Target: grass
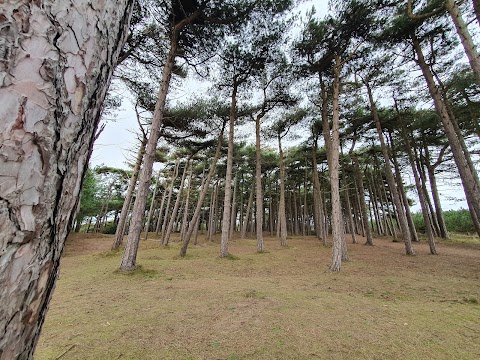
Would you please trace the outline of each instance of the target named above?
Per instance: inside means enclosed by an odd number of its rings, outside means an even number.
[[[266,252],[258,257],[255,240],[234,240],[228,249],[235,254],[235,261],[218,261],[219,243],[203,243],[189,248],[187,261],[179,261],[180,244],[173,242],[167,250],[158,245],[158,240],[154,238],[141,242],[137,262],[141,266],[130,275],[117,272],[122,252],[101,256],[111,246],[112,236],[71,237],[62,262],[61,272],[34,359],[148,359],[480,359],[480,286],[480,249],[476,244],[452,242],[438,244],[439,256],[428,255],[428,247],[424,242],[414,245],[417,257],[404,256],[403,243],[393,243],[388,239],[375,239],[375,247],[349,244],[350,261],[344,264],[341,273],[328,272],[331,249],[324,247],[314,238],[289,238],[289,249],[281,248],[276,239],[266,238]]]

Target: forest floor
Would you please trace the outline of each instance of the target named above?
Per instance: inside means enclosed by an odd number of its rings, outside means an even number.
[[[228,248],[235,257],[220,260],[218,241],[189,247],[187,258],[178,258],[179,244],[175,243],[165,248],[160,247],[155,236],[141,243],[137,264],[142,267],[131,274],[117,272],[122,252],[109,252],[113,236],[75,233],[68,241],[62,262],[60,275],[35,355],[35,359],[229,359],[480,359],[480,241],[472,238],[465,243],[438,243],[439,256],[430,256],[426,242],[414,243],[416,256],[405,256],[403,245],[384,238],[376,239],[373,247],[357,244],[348,244],[350,261],[344,263],[340,273],[328,272],[331,250],[312,237],[290,237],[288,248],[281,248],[276,238],[265,237],[267,253],[257,254],[255,240],[233,240]]]

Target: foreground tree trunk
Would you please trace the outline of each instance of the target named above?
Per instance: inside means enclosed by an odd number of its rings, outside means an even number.
[[[125,0],[116,2],[58,1],[29,2],[13,1],[2,2],[2,51],[0,95],[1,106],[0,139],[0,251],[0,359],[31,359],[33,354],[54,288],[64,243],[73,221],[82,181],[90,153],[103,102],[119,52],[124,42],[133,2]],[[66,11],[71,5],[76,11]]]

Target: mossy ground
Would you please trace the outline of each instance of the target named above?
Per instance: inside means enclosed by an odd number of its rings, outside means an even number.
[[[438,243],[439,256],[429,256],[427,243],[414,244],[416,256],[405,256],[402,243],[393,243],[388,239],[376,239],[374,247],[349,244],[350,261],[344,264],[341,273],[328,272],[331,250],[312,237],[290,237],[288,248],[282,248],[276,239],[265,237],[267,252],[257,255],[255,240],[233,240],[228,249],[237,261],[224,261],[218,257],[219,241],[190,247],[186,258],[178,257],[180,246],[174,242],[167,248],[161,247],[153,236],[141,243],[137,263],[142,267],[129,275],[117,271],[122,253],[107,251],[114,239],[110,236],[77,234],[69,239],[61,267],[61,272],[36,352],[36,359],[165,359],[474,359],[480,359],[480,241]]]

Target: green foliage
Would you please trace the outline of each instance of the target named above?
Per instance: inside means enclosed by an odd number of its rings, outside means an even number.
[[[103,234],[116,234],[117,224],[113,222],[109,222],[106,226],[102,231]]]
[[[444,212],[444,216],[446,225],[449,232],[459,232],[464,233],[475,232],[474,228],[473,223],[468,210],[464,209],[458,210],[451,210]],[[425,224],[424,219],[421,213],[416,213],[412,215],[414,220],[415,228],[420,232],[425,232]]]
[[[99,187],[98,181],[93,171],[89,167],[86,172],[82,187],[80,201],[80,209],[77,218],[81,220],[88,216],[93,216],[97,214],[101,205],[99,200],[96,195]]]

